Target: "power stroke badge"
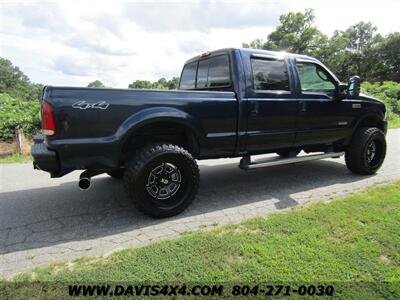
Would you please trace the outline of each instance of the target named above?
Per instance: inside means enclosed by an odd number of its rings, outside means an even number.
[[[110,104],[104,101],[100,101],[95,103],[89,103],[85,101],[79,101],[73,104],[72,105],[73,108],[84,110],[89,109],[102,109],[104,110],[108,108]]]

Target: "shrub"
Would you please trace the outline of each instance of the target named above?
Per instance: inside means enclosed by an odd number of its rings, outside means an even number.
[[[381,83],[372,83],[366,82],[362,83],[361,87],[364,92],[378,98],[379,99],[384,101],[387,106],[388,110],[388,114],[393,113],[399,115],[400,113],[400,83],[388,81]],[[391,110],[389,113],[389,109]]]
[[[386,106],[387,112],[387,117],[389,121],[389,127],[398,127],[400,123],[400,83],[388,81],[381,83],[373,83],[365,82],[361,84],[362,91],[384,101]]]
[[[3,93],[0,96],[0,140],[6,141],[14,138],[15,134],[15,129],[19,127],[23,129],[26,134],[32,134],[40,130],[40,105],[39,101],[26,101],[11,97],[9,94]]]
[[[31,101],[28,101],[15,98],[6,93],[0,93],[0,140],[6,141],[14,138],[16,128],[22,128],[26,134],[34,134],[40,130],[40,102],[35,100]],[[387,113],[389,121],[400,120],[400,83],[393,82],[373,83],[365,82],[361,84],[362,91],[384,101],[387,107]]]

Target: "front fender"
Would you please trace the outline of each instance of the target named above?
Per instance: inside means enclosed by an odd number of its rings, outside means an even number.
[[[384,116],[376,112],[372,112],[362,116],[356,121],[354,126],[353,127],[353,131],[351,135],[351,139],[356,130],[360,127],[376,127],[380,129],[386,134],[387,128],[387,123],[384,119]]]

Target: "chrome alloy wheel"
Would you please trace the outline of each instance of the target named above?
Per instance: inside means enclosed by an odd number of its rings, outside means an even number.
[[[370,164],[371,164],[375,157],[377,149],[376,150],[376,145],[374,141],[372,140],[367,147],[366,157],[369,165]]]
[[[155,198],[158,200],[164,200],[169,198],[173,196],[179,189],[181,185],[182,180],[180,170],[174,165],[170,163],[162,163],[154,168],[150,173],[147,180],[146,188],[151,197]]]

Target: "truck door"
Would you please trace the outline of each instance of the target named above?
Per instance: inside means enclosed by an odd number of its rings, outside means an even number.
[[[250,58],[244,60],[248,65],[246,69],[250,71],[250,76],[247,77],[251,83],[246,86],[247,96],[247,130],[246,147],[248,152],[254,153],[286,148],[290,147],[294,144],[296,127],[297,100],[292,89],[292,82],[287,63],[284,57],[276,56],[259,55],[252,54]]]
[[[298,75],[298,113],[297,126],[298,130],[295,144],[296,146],[309,145],[332,145],[342,140],[350,134],[350,126],[352,122],[352,113],[351,102],[343,100],[338,100],[337,94],[339,81],[322,65],[316,62],[305,59],[295,59],[295,71]]]

